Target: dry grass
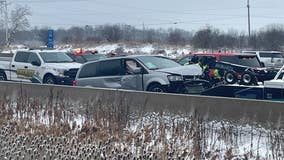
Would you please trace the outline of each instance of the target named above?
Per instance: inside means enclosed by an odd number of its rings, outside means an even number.
[[[46,99],[40,99],[30,98],[22,94],[18,98],[13,100],[3,96],[0,101],[0,157],[4,157],[8,159],[163,159],[229,159],[283,159],[284,155],[284,134],[283,130],[266,129],[254,126],[244,126],[227,122],[208,122],[199,117],[195,117],[185,114],[173,114],[162,111],[158,113],[149,113],[141,111],[134,113],[129,113],[129,107],[122,103],[116,104],[110,103],[107,105],[101,103],[100,99],[83,104],[74,104],[66,101],[59,94],[55,96],[51,95]]]

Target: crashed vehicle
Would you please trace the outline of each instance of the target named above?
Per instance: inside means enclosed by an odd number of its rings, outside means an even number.
[[[182,66],[174,61],[162,56],[138,55],[131,55],[133,56],[117,57],[86,63],[81,66],[77,74],[73,84],[75,86],[88,86],[106,88],[110,88],[134,90],[157,92],[184,93],[193,94],[197,94],[209,87],[207,81],[199,79],[202,74],[202,70],[200,66],[194,65]]]
[[[208,66],[209,70],[213,70],[217,69],[220,75],[224,81],[228,84],[233,84],[238,83],[244,85],[257,85],[258,82],[264,82],[265,80],[269,80],[273,79],[276,74],[277,74],[278,70],[271,68],[265,68],[260,62],[256,55],[252,54],[244,53],[194,53],[196,54],[191,54],[184,57],[177,62],[184,66],[187,62],[192,63],[196,63],[201,61],[204,65]]]

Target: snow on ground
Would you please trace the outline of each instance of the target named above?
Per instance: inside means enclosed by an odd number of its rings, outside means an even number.
[[[187,54],[191,52],[191,46],[174,46],[168,45],[148,44],[139,44],[133,45],[125,44],[115,43],[113,44],[102,44],[94,46],[90,46],[83,49],[88,50],[96,50],[100,53],[103,54],[107,54],[111,52],[121,52],[129,54],[152,54],[166,56],[174,59],[180,57],[184,54]],[[28,48],[22,45],[16,45],[11,48],[12,49],[6,50],[4,50],[0,53],[14,53],[18,50],[26,49]],[[71,47],[73,46],[69,45],[65,45],[63,46],[57,46],[57,49],[67,52],[76,49]]]

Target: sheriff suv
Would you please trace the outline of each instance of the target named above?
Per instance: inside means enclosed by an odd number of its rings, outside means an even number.
[[[71,85],[79,68],[81,64],[75,62],[68,56],[63,52],[55,50],[26,50],[22,51],[18,51],[14,54],[10,58],[0,59],[0,80],[4,80],[26,82],[40,83],[55,84],[60,84]]]
[[[199,79],[202,74],[202,70],[200,66],[194,65],[182,66],[174,61],[165,57],[158,56],[144,55],[131,55],[133,56],[115,57],[86,63],[82,65],[77,74],[74,82],[74,86],[87,86],[105,88],[109,88],[122,89],[146,91],[157,92],[186,93],[197,94],[204,90],[207,87],[208,83],[207,81]]]
[[[250,85],[254,84],[255,85],[259,82],[264,82],[262,81],[273,79],[278,70],[265,68],[260,62],[255,54],[239,53],[197,53],[195,54],[190,54],[177,61],[181,64],[184,65],[188,63],[196,63],[201,62],[201,65],[206,65],[210,71],[211,70],[217,69],[220,75],[225,82],[225,83],[232,84],[237,83],[245,85]],[[211,77],[209,75],[204,77]],[[205,75],[208,73],[204,73]]]

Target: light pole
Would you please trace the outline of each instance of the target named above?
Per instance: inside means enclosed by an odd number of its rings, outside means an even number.
[[[248,16],[248,32],[250,38],[250,7],[249,0],[247,0]]]

